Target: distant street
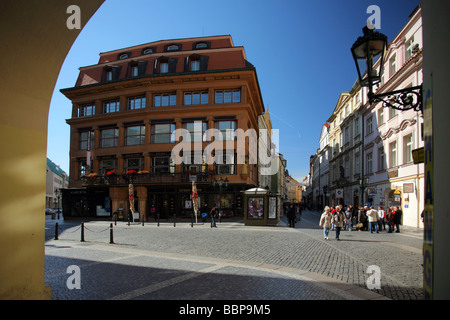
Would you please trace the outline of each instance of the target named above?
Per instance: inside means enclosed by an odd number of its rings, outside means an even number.
[[[110,244],[110,222],[86,222],[85,227],[85,242],[80,242],[81,230],[80,221],[46,220],[46,284],[52,286],[52,299],[122,299],[267,300],[379,299],[384,298],[399,300],[422,299],[422,230],[405,227],[401,229],[402,233],[387,233],[383,231],[378,234],[354,231],[342,231],[339,243],[334,238],[334,231],[330,232],[330,240],[323,240],[322,230],[318,226],[319,212],[304,211],[300,223],[291,229],[283,219],[277,227],[247,227],[241,222],[219,222],[216,228],[210,228],[209,223],[194,225],[178,221],[175,228],[172,221],[162,222],[159,228],[154,221],[143,226],[137,222],[129,226],[124,222],[119,222],[113,228],[113,244]],[[381,289],[368,290],[366,282],[373,272],[366,273],[369,266],[377,266],[380,272]],[[68,289],[67,282],[71,274],[67,268],[72,265],[79,267],[80,289]],[[56,221],[59,221],[59,240],[53,240]]]

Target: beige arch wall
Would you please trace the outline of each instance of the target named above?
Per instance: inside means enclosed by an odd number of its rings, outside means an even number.
[[[80,30],[67,28],[66,21],[72,15],[66,13],[68,5],[80,6],[82,28],[105,0],[7,0],[0,3],[0,46],[2,50],[0,60],[0,234],[0,299],[47,299],[51,297],[51,288],[46,288],[44,282],[45,208],[47,132],[49,106],[57,78],[65,58]]]

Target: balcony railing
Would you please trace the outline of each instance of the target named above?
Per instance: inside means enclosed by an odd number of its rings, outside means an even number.
[[[96,175],[82,178],[83,185],[88,186],[103,185],[109,185],[113,186],[122,185],[127,185],[131,183],[140,185],[153,184],[162,184],[185,183],[190,183],[193,181],[200,183],[207,182],[211,182],[214,176],[214,172],[190,173],[186,173],[154,173],[132,174],[114,174]]]

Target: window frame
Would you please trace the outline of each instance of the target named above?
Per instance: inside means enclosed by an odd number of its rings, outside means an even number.
[[[175,143],[175,138],[173,134],[176,128],[176,124],[174,123],[157,123],[151,125],[151,144]],[[169,128],[169,132],[167,132],[157,133],[156,131],[158,126],[170,126]],[[166,136],[166,134],[170,138],[166,139],[168,140],[158,141],[158,138],[162,136]]]
[[[145,143],[145,126],[146,125],[143,124],[139,125],[134,125],[126,126],[124,131],[124,144],[125,146],[144,145]],[[130,135],[128,130],[134,128],[139,128],[139,134],[134,134]],[[130,139],[137,139],[140,141],[137,143],[130,143]]]

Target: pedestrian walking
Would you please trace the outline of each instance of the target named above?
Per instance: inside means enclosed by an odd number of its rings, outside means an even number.
[[[295,226],[295,212],[293,211],[292,206],[285,205],[285,214],[286,214],[288,219],[289,227],[294,228]]]
[[[319,226],[323,228],[324,240],[328,240],[329,239],[328,237],[331,226],[331,220],[332,216],[330,210],[331,209],[327,206],[325,206],[324,211],[322,214],[319,222]]]
[[[369,224],[369,229],[370,233],[373,233],[373,229],[377,232],[375,233],[379,233],[378,228],[378,211],[373,208],[373,206],[369,209],[367,205],[366,208],[366,214],[368,218]]]
[[[393,221],[396,227],[396,233],[399,233],[400,231],[400,227],[402,215],[402,212],[398,206],[396,207],[395,208],[395,212]]]
[[[211,210],[210,214],[211,216],[211,228],[217,228],[215,218],[217,217],[218,213],[215,206]]]
[[[332,217],[332,222],[334,225],[335,230],[336,234],[336,240],[340,241],[340,235],[341,227],[342,229],[344,223],[345,217],[344,213],[341,211],[341,207],[339,206],[337,206],[335,212]]]

